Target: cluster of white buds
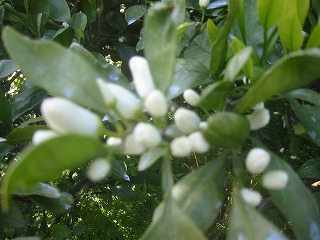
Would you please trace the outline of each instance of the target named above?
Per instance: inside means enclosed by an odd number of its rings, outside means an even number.
[[[269,123],[270,119],[270,113],[268,109],[264,108],[264,104],[263,103],[259,103],[253,107],[254,111],[251,114],[247,115],[247,118],[250,124],[250,129],[253,130],[257,130],[264,127]]]
[[[241,188],[240,194],[244,201],[250,205],[254,207],[255,207],[261,204],[262,198],[261,194],[257,191],[251,190],[247,188],[243,188],[242,190]]]

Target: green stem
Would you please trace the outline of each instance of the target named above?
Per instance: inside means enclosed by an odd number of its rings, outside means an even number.
[[[169,157],[170,156],[164,156],[162,171],[162,187],[164,198],[168,195],[170,195],[171,190],[174,184],[172,169],[171,164]]]

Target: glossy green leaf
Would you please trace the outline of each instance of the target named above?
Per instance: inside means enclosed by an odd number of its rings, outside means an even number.
[[[80,29],[80,30],[84,31],[86,27],[87,23],[87,17],[84,13],[80,12],[77,13],[72,16],[70,25],[75,31]]]
[[[54,239],[64,239],[72,236],[72,232],[71,231],[66,225],[60,224],[53,224],[50,226],[51,236]]]
[[[271,97],[280,93],[303,87],[309,84],[320,76],[320,68],[318,67],[320,63],[320,49],[312,49],[304,51],[300,51],[289,54],[284,57],[266,71],[247,92],[236,106],[234,111],[243,112],[258,103],[266,100]]]
[[[30,7],[29,15],[31,23],[34,27],[36,30],[37,35],[40,36],[45,24],[46,24],[49,18],[49,12],[50,8],[49,1],[47,0],[33,0]]]
[[[178,96],[183,93],[187,89],[191,89],[211,82],[210,78],[209,71],[205,66],[198,62],[191,59],[182,58],[177,60],[175,67],[174,76],[174,80],[169,89],[167,96],[168,100]]]
[[[38,206],[51,212],[56,214],[60,214],[64,213],[69,210],[70,210],[74,203],[74,199],[72,195],[68,193],[64,192],[62,192],[59,197],[53,198],[46,197],[38,195],[29,196]]]
[[[296,13],[300,21],[300,24],[303,25],[309,9],[310,1],[300,0],[286,0],[288,1],[287,6],[287,11],[295,11],[295,15]]]
[[[274,203],[292,225],[293,230],[297,239],[308,239],[313,240],[320,239],[320,215],[318,206],[312,194],[306,187],[292,168],[284,161],[275,155],[273,153],[272,159],[266,171],[273,170],[282,170],[286,172],[289,176],[288,185],[284,189],[280,190],[269,190],[270,194]]]
[[[73,135],[66,135],[54,138],[34,147],[32,146],[21,155],[19,161],[14,162],[10,165],[4,178],[1,191],[3,195],[3,208],[7,209],[9,200],[13,192],[18,188],[28,188],[39,182],[44,182],[52,179],[58,176],[63,170],[72,169],[82,165],[92,160],[93,159],[104,155],[106,150],[103,145],[94,139],[86,136],[71,134]]]
[[[315,48],[320,46],[320,24],[317,24],[313,29],[308,40],[306,47],[306,49],[311,48]]]
[[[50,18],[55,21],[61,22],[65,22],[69,23],[71,17],[69,8],[67,2],[64,0],[49,0],[50,4]]]
[[[10,131],[11,133],[12,125],[12,117],[11,108],[8,100],[2,92],[1,90],[0,92],[0,110],[1,108],[0,115],[0,137],[5,137]]]
[[[178,27],[177,31],[176,35],[177,33],[177,37],[179,40],[182,36],[190,26],[194,26],[194,23],[192,22],[185,22],[181,24]]]
[[[220,30],[214,23],[211,19],[208,19],[207,24],[207,29],[208,35],[210,42],[211,45],[215,45],[214,44],[218,38],[220,33]]]
[[[19,209],[16,205],[12,204],[10,207],[8,212],[6,213],[4,213],[0,211],[0,227],[3,228],[21,228],[25,226],[26,226],[27,223],[24,218],[23,215]]]
[[[111,172],[116,178],[123,179],[123,180],[130,181],[130,177],[126,174],[126,168],[125,163],[117,160],[113,160],[112,163],[112,167]]]
[[[320,130],[319,126],[320,118],[320,107],[315,107],[308,105],[301,105],[295,100],[290,100],[290,102],[298,118],[307,132],[311,139],[320,146]]]
[[[157,208],[154,213],[152,222],[141,238],[143,240],[150,240],[148,239],[159,240],[167,239],[174,240],[186,240],[184,239],[193,240],[202,240],[206,239],[202,233],[194,224],[183,212],[177,205],[174,200],[169,198],[160,204]]]
[[[278,26],[279,33],[282,44],[291,51],[294,51],[299,50],[303,42],[302,27],[302,26],[296,13],[291,13],[282,18]]]
[[[229,147],[236,146],[244,141],[248,137],[250,133],[250,129],[249,122],[244,116],[234,113],[230,112],[219,112],[221,113],[216,113],[210,116],[207,121],[208,123],[208,128],[201,130],[205,138],[209,143],[214,145],[218,147]]]
[[[63,28],[59,29],[53,37],[52,39],[56,42],[61,44],[61,45],[65,47],[69,47],[73,40],[73,39],[75,32],[71,27],[66,27],[68,28]]]
[[[81,0],[79,3],[83,12],[85,13],[88,19],[88,22],[89,24],[93,22],[98,20],[98,17],[103,13],[104,7],[104,0],[95,0],[93,5],[93,3],[92,0]]]
[[[8,76],[18,70],[18,68],[12,60],[1,60],[0,63],[0,78],[3,78]]]
[[[140,19],[140,18],[144,16],[144,15],[147,11],[147,7],[144,5],[133,5],[126,9],[125,14],[125,18],[128,24],[129,25],[135,22]]]
[[[141,156],[139,161],[138,168],[139,171],[143,171],[150,167],[153,164],[164,154],[166,150],[165,148],[160,148],[160,147],[158,148],[153,148],[148,151],[142,155]]]
[[[309,102],[310,103],[314,104],[320,107],[320,94],[317,92],[313,90],[309,89],[296,89],[298,90],[294,90],[287,93],[287,96],[291,98],[294,98]]]
[[[207,230],[219,212],[224,197],[223,194],[223,178],[222,176],[224,163],[226,159],[225,155],[221,155],[218,159],[216,159],[197,170],[190,173],[183,178],[177,183],[176,183],[172,189],[172,198],[176,200],[181,209],[197,226],[197,227],[203,231]],[[207,206],[205,207],[198,207],[200,206]]]
[[[26,80],[21,87],[17,95],[15,95],[11,103],[12,115],[13,120],[17,119],[19,116],[31,110],[41,103],[43,100],[47,95],[46,91],[45,91],[31,83],[29,80]]]
[[[229,81],[219,81],[205,88],[201,95],[201,99],[199,104],[202,108],[209,109],[213,109],[217,111],[222,111],[225,105],[227,95],[228,95],[231,90],[234,86],[234,83]]]
[[[319,179],[320,177],[320,158],[313,158],[315,159],[310,159],[305,162],[298,170],[297,172],[300,177],[303,178],[310,178]]]
[[[90,108],[103,112],[105,109],[105,105],[95,80],[101,75],[89,65],[85,59],[74,53],[70,50],[68,50],[51,41],[40,41],[28,40],[10,28],[5,28],[3,31],[3,39],[6,47],[11,57],[17,64],[32,83],[46,90],[52,95],[65,97]]]
[[[59,198],[61,195],[60,191],[56,188],[50,185],[43,183],[38,183],[34,186],[26,189],[16,189],[14,193],[14,194],[26,196],[33,195],[35,195],[50,198]]]
[[[278,23],[281,19],[283,15],[286,6],[286,2],[285,0],[281,1],[275,0],[257,0],[258,14],[261,23],[265,31],[269,30],[272,26]]]
[[[14,147],[6,142],[7,141],[2,141],[4,142],[0,142],[0,164],[1,164],[3,160],[7,153],[9,153]]]
[[[238,74],[246,64],[250,58],[251,53],[252,55],[253,49],[250,47],[246,47],[235,54],[228,62],[225,69],[224,76],[224,80],[227,81],[234,81],[236,77]]]
[[[278,229],[270,222],[266,219],[255,209],[244,202],[239,194],[239,190],[235,188],[233,194],[232,206],[229,224],[229,228],[227,234],[227,240],[241,239],[260,240],[264,239],[283,240],[288,239],[281,234],[279,229]]]
[[[176,34],[177,25],[175,19],[176,9],[173,7],[162,3],[158,3],[153,5],[146,16],[144,23],[143,31],[144,47],[144,52],[149,64],[152,76],[157,89],[160,90],[166,94],[173,80],[174,67],[175,63],[176,41]]]
[[[135,201],[137,200],[135,196],[134,192],[130,187],[121,185],[117,185],[119,186],[110,186],[110,189],[113,195],[118,197],[125,201]]]
[[[49,128],[45,125],[35,125],[33,126],[27,126],[22,128],[18,128],[16,129],[6,136],[8,143],[13,144],[24,143],[31,142],[33,135],[37,130],[44,130]]]

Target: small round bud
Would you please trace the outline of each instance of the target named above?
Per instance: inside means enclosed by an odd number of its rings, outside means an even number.
[[[269,153],[265,150],[261,148],[254,148],[250,150],[246,158],[245,163],[247,170],[252,174],[261,174],[266,168],[270,162],[271,161],[271,157]]]
[[[200,133],[202,132],[196,131],[198,132],[194,132],[188,136],[189,141],[191,144],[193,152],[194,151],[198,153],[204,153],[208,151],[210,146],[209,145],[203,137],[204,136]]]
[[[174,120],[176,125],[182,133],[188,134],[198,130],[199,128],[200,123],[200,119],[198,115],[193,111],[189,110],[185,108],[180,108],[175,112],[174,116]]]
[[[62,26],[66,28],[70,26],[69,25],[67,22],[63,22],[62,25]]]
[[[130,134],[125,138],[124,145],[124,154],[133,155],[138,155],[142,154],[145,150],[145,147],[141,144],[135,139],[134,134]]]
[[[201,121],[199,125],[199,128],[202,130],[204,130],[208,128],[208,122],[204,121]]]
[[[259,103],[253,106],[252,109],[256,110],[260,109],[264,109],[264,102],[259,102]]]
[[[87,177],[93,182],[97,182],[103,180],[111,170],[111,165],[109,161],[104,158],[97,158],[91,163],[87,171]]]
[[[162,117],[166,115],[167,111],[167,103],[165,97],[161,91],[157,90],[153,90],[152,92],[148,94],[145,100],[145,105],[146,109],[151,116],[156,117]]]
[[[270,119],[270,114],[268,109],[262,108],[264,109],[260,109],[254,110],[251,114],[247,116],[247,118],[249,121],[250,125],[250,129],[252,130],[256,130],[261,128],[265,126],[269,123]]]
[[[279,190],[285,188],[287,185],[289,178],[287,173],[281,170],[274,170],[264,174],[262,180],[262,184],[265,188],[275,190]]]
[[[176,157],[184,157],[186,156],[192,152],[192,146],[189,140],[186,136],[180,136],[182,137],[178,137],[173,140],[170,145],[171,154]]]
[[[113,137],[109,137],[107,140],[107,145],[111,147],[117,147],[121,145],[122,144],[122,140],[121,138]]]
[[[188,104],[192,106],[197,106],[199,104],[200,100],[200,95],[195,91],[191,89],[188,89],[183,92],[183,97]]]
[[[161,135],[159,131],[156,127],[151,124],[147,123],[138,123],[134,129],[133,132],[135,140],[145,148],[147,149],[152,148],[158,145],[161,141],[162,140]]]
[[[199,6],[204,9],[206,9],[210,2],[210,0],[199,0]]]
[[[55,137],[60,136],[57,133],[51,130],[37,130],[34,134],[32,138],[32,143],[35,145],[39,144]]]
[[[259,206],[262,200],[262,197],[260,193],[256,191],[245,188],[242,188],[240,192],[241,196],[245,202],[254,207]]]

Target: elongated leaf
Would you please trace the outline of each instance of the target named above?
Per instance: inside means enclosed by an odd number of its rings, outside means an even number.
[[[218,159],[215,159],[198,170],[187,175],[175,185],[172,190],[172,196],[177,202],[181,209],[198,227],[200,229],[204,231],[210,226],[217,215],[222,204],[223,196],[223,182],[222,171],[225,159],[225,155],[221,155]],[[207,206],[205,207],[200,207],[198,206]]]
[[[18,128],[16,129],[6,136],[7,141],[11,144],[24,143],[31,142],[33,134],[38,130],[42,130],[47,129],[49,128],[45,125],[36,125],[32,126],[27,126],[22,128]]]
[[[153,164],[165,153],[166,149],[164,148],[155,148],[151,149],[142,155],[139,161],[138,168],[139,171],[143,171],[150,167]]]
[[[129,25],[135,22],[141,18],[147,11],[147,7],[144,5],[134,5],[126,9],[125,14],[125,18],[128,24]]]
[[[306,101],[310,103],[314,104],[320,107],[320,94],[310,89],[299,89],[291,91],[286,95],[291,98],[295,98]]]
[[[56,188],[50,185],[42,183],[39,183],[34,186],[30,188],[26,189],[17,189],[14,193],[18,195],[28,196],[31,195],[35,195],[50,198],[59,198],[61,195],[60,191]]]
[[[17,64],[32,83],[46,90],[52,95],[65,97],[90,108],[100,111],[104,111],[105,105],[95,80],[101,75],[88,64],[86,60],[71,51],[66,49],[51,41],[40,41],[28,40],[10,28],[5,28],[3,31],[3,39],[6,47],[11,57]]]
[[[94,158],[105,155],[105,150],[104,146],[94,139],[84,136],[83,135],[71,135],[66,135],[49,140],[35,147],[31,147],[23,153],[18,162],[14,162],[10,165],[4,178],[1,191],[3,195],[2,207],[7,210],[9,200],[13,192],[18,188],[28,188],[39,182],[44,182],[52,179],[58,176],[63,170],[72,169],[90,161]]]
[[[0,92],[0,110],[1,108],[0,115],[0,137],[4,137],[5,136],[11,131],[12,127],[12,117],[11,108],[8,100],[2,92],[1,90]]]
[[[231,213],[229,225],[229,229],[227,235],[227,240],[241,239],[260,240],[264,239],[283,240],[288,239],[281,234],[279,230],[271,223],[261,215],[255,209],[244,202],[239,194],[239,190],[234,188]]]
[[[3,228],[20,228],[25,226],[26,224],[26,222],[21,212],[16,205],[11,205],[8,212],[5,214],[0,211],[0,227]]]
[[[70,15],[70,11],[67,2],[64,0],[49,0],[50,4],[50,18],[56,21],[61,22],[65,22],[69,23],[70,21],[71,16]]]
[[[272,27],[273,25],[277,24],[282,17],[286,6],[286,1],[270,0],[257,0],[258,14],[261,23],[265,31],[266,31]]]
[[[18,68],[14,63],[12,60],[1,60],[0,63],[0,78],[3,78],[8,76],[18,70]]]
[[[209,71],[205,66],[198,62],[191,59],[178,59],[175,68],[174,76],[174,80],[170,87],[167,95],[167,99],[171,99],[178,96],[183,93],[187,89],[191,89],[201,85],[207,84],[211,82],[210,78]]]
[[[202,240],[206,239],[198,228],[194,224],[181,210],[172,199],[168,199],[161,203],[157,208],[154,213],[153,220],[143,235],[141,239],[144,240],[150,240],[148,239],[159,240],[167,239],[174,240],[186,240],[184,239],[193,240]]]
[[[48,0],[33,0],[30,7],[29,16],[31,23],[34,27],[36,30],[36,35],[37,33],[39,37],[40,36],[45,24],[46,24],[49,18],[49,11],[50,7],[49,2]]]
[[[72,16],[70,25],[75,31],[80,29],[80,30],[84,31],[87,24],[87,17],[84,13],[80,12],[77,13]]]
[[[312,194],[305,186],[293,169],[284,161],[277,156],[273,154],[271,162],[266,170],[282,170],[286,172],[289,176],[289,180],[288,184],[285,189],[279,190],[271,190],[269,191],[273,201],[279,210],[283,213],[287,220],[289,220],[292,225],[293,230],[297,239],[308,239],[313,240],[320,239],[320,215],[318,206]]]
[[[303,178],[312,178],[319,179],[320,177],[320,159],[318,158],[313,158],[315,159],[310,159],[308,160],[299,168],[297,172],[300,177]]]
[[[73,39],[75,32],[73,28],[69,27],[65,28],[63,28],[59,29],[53,37],[52,40],[53,40],[58,43],[65,47],[69,47],[73,40]]]
[[[318,67],[320,63],[320,49],[311,49],[304,51],[300,51],[289,54],[280,60],[263,74],[249,90],[235,107],[235,111],[242,112],[260,102],[264,101],[277,94],[306,86],[316,79],[320,76],[320,68]]]
[[[149,63],[152,76],[157,89],[160,90],[166,94],[173,80],[173,75],[175,62],[176,42],[176,38],[175,31],[176,33],[177,24],[175,20],[176,9],[174,7],[161,3],[156,3],[150,10],[146,17],[144,24],[143,38],[144,40],[144,49],[145,55]]]
[[[306,47],[307,49],[310,48],[315,48],[319,46],[320,46],[320,24],[317,24],[313,29],[307,43]]]

